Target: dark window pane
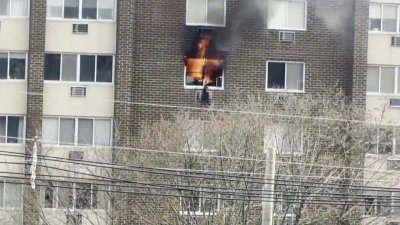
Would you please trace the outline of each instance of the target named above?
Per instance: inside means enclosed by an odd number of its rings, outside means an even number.
[[[97,59],[97,74],[96,81],[99,82],[112,82],[112,74],[113,60],[112,56],[98,56]]]
[[[79,209],[90,209],[91,207],[91,184],[76,184],[76,208]]]
[[[44,79],[47,80],[60,80],[60,61],[61,55],[59,54],[46,54],[45,57],[45,70]]]
[[[79,18],[79,0],[65,0],[64,5],[64,18]]]
[[[9,8],[10,0],[0,0],[0,16],[9,16],[10,6]]]
[[[58,208],[68,209],[72,208],[73,204],[73,195],[72,182],[71,184],[63,183],[62,187],[63,186],[69,186],[66,188],[58,188]]]
[[[45,190],[45,208],[51,208],[55,207],[53,206],[54,202],[53,199],[54,201],[54,187],[46,187]]]
[[[94,81],[95,73],[95,56],[87,56],[83,55],[81,56],[80,69],[80,81],[89,81],[93,82]]]
[[[6,53],[0,53],[0,79],[7,79],[8,61],[8,54]]]
[[[7,136],[7,143],[21,143],[23,142],[22,137],[23,139],[23,119],[22,117],[18,117],[10,116],[8,117]]]
[[[92,208],[95,209],[96,209],[98,205],[97,202],[98,204],[98,199],[97,194],[98,196],[98,190],[97,186],[93,186],[92,193]]]
[[[1,116],[0,119],[0,143],[5,143],[6,127],[6,118],[5,116]]]
[[[10,66],[9,73],[10,79],[25,79],[25,76],[26,54],[22,53],[11,53],[10,56]]]
[[[82,0],[82,19],[97,19],[97,0]]]
[[[285,63],[277,63],[269,62],[268,65],[268,88],[283,89],[285,86]]]

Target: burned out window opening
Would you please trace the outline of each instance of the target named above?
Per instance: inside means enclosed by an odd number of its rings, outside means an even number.
[[[271,61],[267,61],[266,91],[274,91],[297,92],[304,92],[305,74],[305,67],[304,63],[300,62],[291,62]]]
[[[184,83],[185,88],[203,88],[206,86],[211,89],[223,89],[224,83],[223,57],[224,53],[218,50],[215,46],[213,42],[212,37],[210,33],[200,34],[198,39],[196,40],[192,50],[191,50],[186,53],[185,62],[184,79],[185,85]]]
[[[186,0],[186,25],[193,26],[210,26],[223,27],[225,26],[226,8],[226,0]]]

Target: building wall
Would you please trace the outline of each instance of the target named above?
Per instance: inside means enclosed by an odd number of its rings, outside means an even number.
[[[0,114],[5,114],[26,115],[27,109],[27,96],[26,92],[27,88],[27,84],[26,81],[0,81],[0,97],[1,109]]]
[[[0,50],[16,50],[27,51],[29,47],[29,19],[25,18],[0,18],[1,27],[0,30]]]

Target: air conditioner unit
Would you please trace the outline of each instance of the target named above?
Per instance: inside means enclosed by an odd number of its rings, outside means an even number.
[[[87,34],[88,32],[88,24],[73,24],[72,29],[73,33],[78,34]]]
[[[66,225],[82,225],[82,214],[78,212],[67,212],[66,215]]]
[[[296,36],[295,32],[287,31],[279,31],[279,41],[283,42],[294,43],[296,40]]]
[[[400,99],[391,98],[390,101],[390,107],[400,107]]]
[[[392,47],[393,46],[398,46],[399,48],[400,44],[400,35],[399,37],[393,36],[391,40]]]
[[[85,97],[86,95],[86,87],[78,86],[73,86],[75,87],[71,87],[70,94],[71,96],[76,97]]]
[[[83,160],[84,156],[84,152],[82,151],[70,151],[69,154],[68,158],[70,159],[77,160]]]

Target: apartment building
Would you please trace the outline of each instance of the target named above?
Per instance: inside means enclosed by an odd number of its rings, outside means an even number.
[[[365,168],[367,169],[364,173],[366,184],[372,186],[383,186],[389,189],[381,191],[370,191],[365,194],[366,207],[364,218],[365,223],[376,224],[400,224],[400,219],[398,216],[398,208],[394,208],[389,205],[398,206],[398,199],[399,193],[390,188],[399,188],[398,177],[399,177],[398,156],[400,148],[400,133],[398,128],[400,119],[398,97],[400,84],[398,66],[399,55],[398,43],[397,43],[399,31],[399,1],[379,1],[371,0],[369,7],[368,61],[366,100],[367,120],[377,124],[376,131],[372,140],[373,144],[365,159]]]
[[[261,94],[272,102],[281,95],[323,94],[343,90],[352,102],[368,109],[388,100],[386,95],[371,94],[374,82],[365,85],[367,77],[367,37],[370,49],[392,52],[386,58],[373,53],[368,55],[369,72],[380,71],[389,64],[395,65],[395,47],[391,47],[392,35],[377,29],[399,29],[390,17],[389,25],[379,16],[380,27],[375,19],[368,37],[368,1],[294,0],[247,1],[231,0],[51,0],[0,0],[0,144],[7,166],[2,166],[0,171],[17,173],[21,179],[5,179],[0,185],[0,216],[11,223],[24,224],[46,220],[50,224],[110,224],[113,219],[116,224],[144,224],[143,215],[137,215],[133,207],[135,195],[118,195],[113,206],[104,193],[105,185],[97,185],[88,172],[88,166],[42,159],[37,183],[46,178],[74,177],[72,182],[45,183],[32,194],[43,209],[40,214],[32,210],[34,204],[21,194],[23,188],[26,197],[30,187],[21,188],[19,183],[30,178],[23,162],[25,153],[31,154],[36,142],[40,153],[50,157],[107,162],[124,162],[123,158],[113,156],[113,146],[126,147],[137,146],[141,128],[162,118],[170,118],[178,109],[161,105],[209,107],[201,102],[201,94],[206,84],[213,106],[217,107],[232,100],[238,94]],[[112,171],[93,167],[91,173],[103,178]],[[380,43],[385,36],[386,49],[375,43]],[[199,62],[207,69],[207,73],[197,68]],[[110,217],[110,211],[124,212]],[[393,96],[397,93],[399,84],[394,87]],[[383,7],[380,16],[388,10]],[[380,87],[372,92],[381,93]],[[391,108],[393,117],[397,113]]]

